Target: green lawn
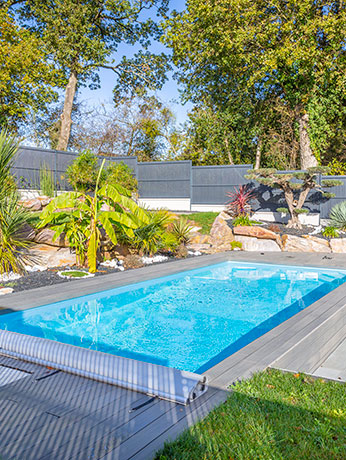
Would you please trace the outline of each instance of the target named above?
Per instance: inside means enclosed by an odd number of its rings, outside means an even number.
[[[205,234],[209,234],[212,225],[215,219],[219,213],[215,212],[199,212],[201,213],[182,214],[182,215],[187,217],[189,220],[193,220],[198,226],[202,227],[201,233]]]
[[[164,449],[156,455],[156,459],[165,460],[255,460],[259,459],[264,460],[346,460],[346,386],[340,383],[315,380],[301,374],[285,374],[271,369],[255,375],[252,379],[237,384],[232,394],[226,402],[210,413],[208,417],[187,431],[175,442],[166,445]]]

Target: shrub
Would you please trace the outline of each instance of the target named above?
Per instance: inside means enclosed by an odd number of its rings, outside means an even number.
[[[335,227],[331,226],[327,226],[322,232],[322,235],[327,238],[335,238],[339,237],[339,233]]]
[[[242,243],[238,241],[233,241],[230,243],[231,249],[231,250],[235,250],[237,248],[242,249]]]
[[[137,194],[138,190],[138,183],[137,179],[133,175],[132,170],[126,164],[122,162],[115,164],[117,163],[111,162],[106,171],[106,183],[111,185],[118,184],[124,187],[132,192]]]
[[[180,244],[182,244],[187,245],[191,238],[190,234],[191,234],[192,227],[187,218],[185,217],[181,217],[173,223],[171,232],[174,234],[176,238],[179,243]]]
[[[233,199],[226,203],[227,211],[232,217],[237,217],[250,214],[251,210],[251,202],[255,197],[254,193],[248,189],[248,185],[240,185],[238,189],[235,187],[233,192],[228,192],[226,195]]]
[[[331,222],[332,226],[338,229],[345,230],[346,230],[346,201],[337,204],[331,209],[329,217]]]
[[[90,192],[95,190],[96,183],[99,171],[98,165],[97,156],[88,150],[84,150],[86,151],[81,152],[71,165],[67,168],[66,173],[68,181],[72,186],[75,191],[82,192]],[[106,175],[103,169],[102,171],[100,179],[100,184],[102,184]]]
[[[50,169],[45,165],[43,165],[40,169],[40,189],[42,194],[49,197],[53,197],[55,195],[56,185],[55,187],[54,175],[53,171]]]
[[[241,215],[232,220],[232,224],[234,227],[239,226],[251,226],[257,223],[257,222],[250,219],[248,215]]]
[[[15,273],[21,273],[25,271],[25,265],[33,260],[26,251],[31,243],[27,241],[25,236],[22,231],[23,228],[28,221],[31,213],[19,205],[19,195],[15,192],[10,192],[7,196],[0,199],[0,274],[12,271]]]
[[[346,175],[346,162],[342,162],[336,159],[333,159],[328,165],[329,170],[327,174],[330,175]]]

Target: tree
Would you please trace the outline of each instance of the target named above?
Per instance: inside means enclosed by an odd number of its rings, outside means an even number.
[[[254,124],[257,120],[259,132],[266,131],[270,120],[269,114],[271,101],[283,101],[295,115],[298,133],[300,164],[302,169],[316,165],[321,155],[316,139],[322,134],[321,127],[311,123],[316,102],[326,110],[327,94],[333,94],[334,103],[341,108],[345,101],[345,81],[346,5],[342,1],[322,0],[273,0],[269,3],[262,0],[233,0],[207,1],[190,0],[186,12],[176,13],[165,24],[165,43],[173,49],[173,61],[179,68],[177,77],[184,86],[184,98],[199,103],[208,97],[220,111],[235,112],[243,99],[246,104],[250,101],[248,115]],[[243,129],[240,122],[237,129]]]
[[[61,126],[57,148],[63,151],[67,149],[72,123],[71,115],[76,91],[79,86],[88,84],[93,89],[99,86],[98,72],[101,67],[113,71],[117,78],[115,92],[117,97],[132,90],[139,94],[162,85],[165,80],[167,61],[164,54],[155,55],[147,51],[151,37],[158,38],[160,34],[158,26],[148,15],[149,10],[159,16],[165,14],[167,7],[167,0],[130,0],[126,1],[110,0],[52,0],[48,2],[41,0],[18,0],[13,7],[20,16],[24,25],[34,32],[45,44],[50,56],[50,60],[64,73],[66,80],[64,106],[61,115]],[[134,45],[139,43],[143,48],[131,59],[124,57],[120,60],[112,59],[120,44]]]
[[[321,190],[322,197],[332,198],[335,194],[323,192],[322,189],[326,187],[332,187],[342,185],[342,182],[337,180],[323,180],[321,184],[318,184],[317,179],[319,174],[326,174],[329,168],[323,167],[312,167],[303,172],[285,173],[278,173],[277,170],[268,168],[267,169],[249,170],[245,178],[251,180],[255,180],[261,184],[274,188],[282,190],[287,204],[288,208],[278,208],[277,211],[291,214],[288,224],[288,228],[303,228],[299,220],[299,215],[308,212],[303,206],[311,190]],[[293,182],[294,178],[300,182]]]
[[[81,118],[74,132],[74,142],[73,147],[77,149],[88,149],[98,155],[133,155],[138,157],[140,161],[149,161],[173,158],[179,155],[183,145],[184,139],[183,133],[176,127],[175,118],[171,110],[155,97],[146,97],[124,98],[117,107],[101,106]]]
[[[11,126],[12,130],[17,128],[26,121],[30,110],[39,111],[48,103],[56,99],[57,95],[54,88],[61,83],[59,74],[51,63],[47,63],[43,44],[39,38],[29,31],[19,27],[11,16],[7,14],[5,10],[0,8],[0,125]]]

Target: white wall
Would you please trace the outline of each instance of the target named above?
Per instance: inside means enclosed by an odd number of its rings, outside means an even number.
[[[164,208],[173,211],[190,211],[190,207],[191,207],[189,198],[178,199],[178,198],[171,199],[167,198],[139,198],[139,204],[144,206],[150,209],[157,209]]]

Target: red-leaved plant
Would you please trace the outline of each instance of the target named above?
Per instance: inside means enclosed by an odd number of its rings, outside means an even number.
[[[227,208],[227,212],[233,217],[244,216],[250,214],[251,210],[251,206],[250,202],[255,198],[255,194],[250,190],[247,185],[240,185],[239,188],[234,187],[234,192],[228,192],[226,195],[232,199],[226,203]]]

